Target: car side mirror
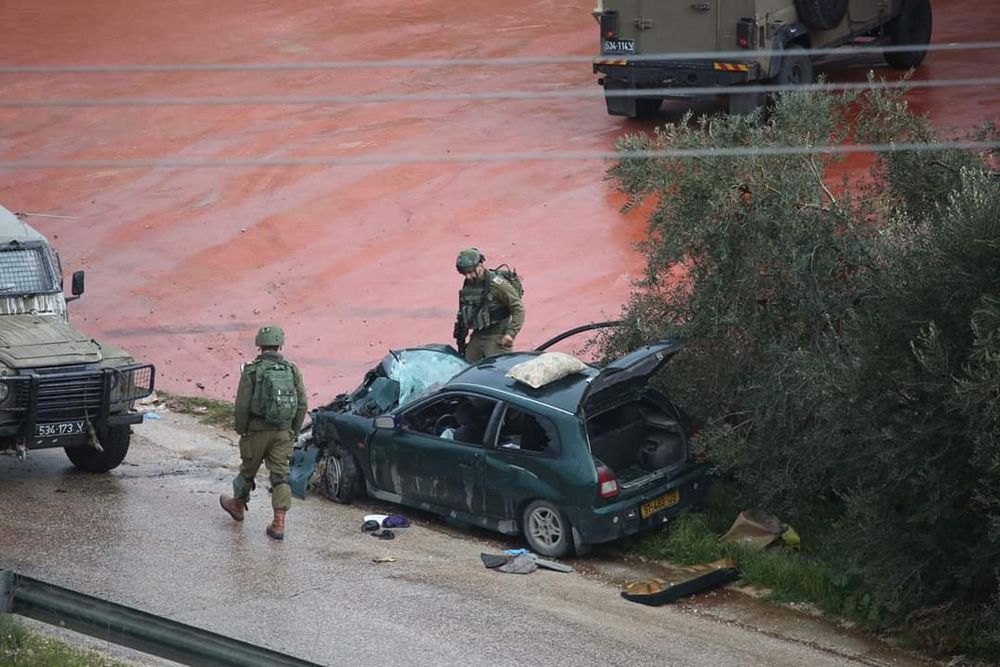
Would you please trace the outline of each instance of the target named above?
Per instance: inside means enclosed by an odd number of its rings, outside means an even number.
[[[390,415],[375,417],[373,423],[374,428],[379,429],[397,429],[398,427],[396,419]]]
[[[71,290],[72,295],[77,297],[83,294],[85,290],[85,271],[80,270],[73,273],[72,279]]]

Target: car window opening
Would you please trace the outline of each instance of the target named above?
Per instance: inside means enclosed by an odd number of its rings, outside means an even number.
[[[556,449],[557,440],[554,425],[548,420],[511,406],[506,411],[500,430],[498,440],[498,447],[507,450],[515,450],[539,453],[553,453]]]
[[[587,420],[587,429],[593,455],[601,461],[616,474],[620,485],[624,489],[641,484],[664,473],[682,469],[687,457],[687,439],[677,411],[647,400],[638,400],[629,402],[594,416]]]
[[[405,429],[444,439],[469,444],[482,445],[488,423],[496,403],[490,399],[461,395],[453,395],[430,403],[404,415],[403,425]]]

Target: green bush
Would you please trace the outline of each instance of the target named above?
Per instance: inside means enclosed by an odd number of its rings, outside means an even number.
[[[813,536],[816,550],[838,574],[838,583],[871,620],[927,630],[928,621],[946,629],[936,647],[952,651],[996,616],[1000,579],[1000,190],[995,154],[962,150],[885,152],[856,180],[829,181],[840,159],[832,154],[622,158],[609,171],[610,178],[629,195],[629,207],[655,200],[645,243],[646,269],[623,312],[624,326],[602,338],[602,351],[611,356],[653,338],[681,336],[688,344],[664,375],[667,390],[701,421],[701,444],[735,485],[744,506],[769,510]],[[900,92],[858,95],[785,94],[765,116],[691,119],[620,140],[620,150],[729,147],[827,146],[850,140],[880,143],[942,142],[927,120],[911,112]],[[984,127],[975,136],[997,138],[994,128]]]

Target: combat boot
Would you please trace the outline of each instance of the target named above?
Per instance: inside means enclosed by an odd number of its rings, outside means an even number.
[[[287,510],[278,509],[274,509],[273,521],[267,526],[266,531],[267,535],[273,539],[278,540],[283,540],[284,536],[286,515]]]
[[[234,497],[223,494],[219,498],[221,507],[237,522],[243,521],[245,517],[246,505],[244,502]]]

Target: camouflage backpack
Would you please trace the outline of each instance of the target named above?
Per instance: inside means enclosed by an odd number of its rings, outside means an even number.
[[[517,292],[519,297],[523,297],[524,291],[522,279],[515,269],[511,269],[507,264],[502,264],[497,267],[490,270],[491,273],[499,276],[505,279],[512,284]]]
[[[298,407],[294,372],[291,364],[283,361],[265,360],[258,365],[255,371],[254,389],[249,412],[261,417],[270,424],[281,427],[288,427],[296,414]]]

